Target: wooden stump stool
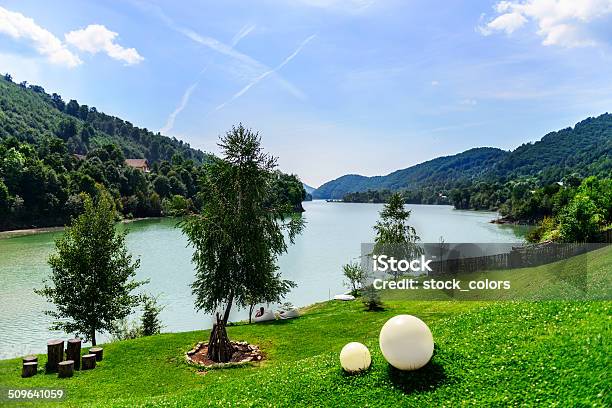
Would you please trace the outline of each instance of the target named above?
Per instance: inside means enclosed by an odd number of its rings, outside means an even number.
[[[67,360],[60,362],[58,365],[58,377],[61,378],[65,378],[72,377],[74,372],[74,361],[72,360]]]
[[[23,363],[32,362],[38,362],[38,357],[34,355],[29,355],[22,358],[23,362]]]
[[[94,354],[87,354],[82,356],[82,362],[81,366],[82,370],[94,369],[96,365],[96,355]]]
[[[99,347],[93,347],[89,349],[89,353],[91,354],[95,354],[96,356],[96,360],[98,361],[102,361],[103,357],[103,348]]]
[[[73,339],[69,339],[67,342],[66,356],[67,360],[74,360],[74,370],[80,370],[81,344],[81,338],[75,338]]]
[[[33,376],[37,373],[38,363],[37,361],[33,361],[27,362],[24,361],[22,369],[22,377],[25,378]]]
[[[47,344],[47,355],[48,357],[46,367],[46,372],[57,372],[58,368],[58,364],[64,359],[64,340],[49,340]]]

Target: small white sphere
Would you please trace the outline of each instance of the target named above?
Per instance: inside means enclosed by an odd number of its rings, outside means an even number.
[[[352,342],[345,345],[340,352],[340,360],[342,368],[349,373],[353,373],[365,370],[369,368],[371,363],[371,356],[367,347],[359,342]]]
[[[388,362],[397,369],[404,370],[416,370],[427,364],[433,355],[434,345],[433,337],[431,331],[425,323],[417,317],[410,315],[397,315],[386,322],[381,330],[379,338],[379,344],[383,355]]]

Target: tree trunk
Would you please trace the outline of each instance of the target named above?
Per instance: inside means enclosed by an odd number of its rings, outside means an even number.
[[[82,356],[82,370],[94,369],[96,365],[96,355],[94,354],[87,354]]]
[[[252,318],[254,307],[256,305],[252,304],[250,305],[249,314],[249,324],[253,323],[252,322]]]
[[[58,377],[61,378],[65,378],[72,377],[74,372],[74,363],[76,363],[72,360],[65,360],[67,361],[60,362],[58,366]]]
[[[96,336],[95,334],[96,332],[94,327],[91,331],[91,338],[92,346],[96,346],[97,345],[96,340]]]
[[[234,294],[232,290],[230,293],[230,295],[228,301],[223,317],[223,321],[224,325],[226,325],[229,318],[230,313],[233,302]]]
[[[64,340],[49,340],[47,343],[47,355],[48,355],[46,367],[46,372],[57,372],[59,363],[64,360]]]
[[[37,373],[38,363],[37,361],[30,361],[26,362],[24,361],[22,369],[22,377],[25,378],[33,376]]]
[[[207,356],[213,361],[221,363],[230,362],[234,349],[229,339],[225,328],[225,324],[224,320],[220,318],[217,312],[216,318],[216,322],[213,326],[209,340]]]
[[[75,338],[67,340],[67,347],[66,354],[67,360],[70,360],[74,361],[74,370],[80,370],[81,344],[81,338]]]

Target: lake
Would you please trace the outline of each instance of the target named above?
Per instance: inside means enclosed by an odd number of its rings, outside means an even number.
[[[336,294],[345,292],[341,266],[359,256],[361,242],[373,242],[374,234],[372,227],[377,220],[382,204],[333,203],[318,200],[304,203],[306,228],[286,254],[279,259],[279,266],[284,278],[292,280],[298,285],[285,299],[298,307],[329,299]],[[51,319],[43,313],[49,306],[44,299],[33,292],[50,273],[46,260],[54,248],[54,239],[62,232],[54,232],[0,239],[0,359],[38,352],[45,352],[47,339],[58,337],[67,338],[65,334],[48,331]],[[127,241],[130,251],[142,261],[136,278],[151,279],[145,290],[154,295],[160,295],[159,300],[165,307],[161,315],[166,332],[184,331],[209,328],[212,322],[211,316],[194,310],[190,285],[194,277],[194,270],[190,260],[192,252],[180,230],[175,227],[177,220],[169,219],[140,220],[126,225],[129,230]],[[424,242],[437,242],[442,236],[446,242],[521,242],[525,229],[514,226],[491,224],[490,220],[497,217],[497,213],[487,212],[459,211],[448,206],[408,205],[412,211],[411,222]],[[233,310],[230,320],[240,320],[249,317],[246,310]],[[101,341],[109,338],[101,335]]]

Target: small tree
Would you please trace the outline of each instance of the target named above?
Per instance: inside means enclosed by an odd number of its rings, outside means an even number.
[[[148,336],[158,334],[160,333],[163,326],[161,320],[159,316],[164,307],[158,305],[157,298],[145,295],[143,301],[143,314],[141,318],[141,334],[144,336]]]
[[[413,227],[407,224],[412,211],[404,209],[404,199],[401,193],[395,193],[390,196],[388,203],[383,208],[380,213],[380,219],[374,227],[376,234],[374,249],[374,254],[385,254],[396,258],[409,260],[416,256],[421,254],[422,250],[417,243],[420,239]],[[399,271],[391,271],[394,279],[398,278],[400,273]]]
[[[357,263],[351,263],[343,265],[343,273],[347,281],[345,282],[353,294],[358,293],[358,290],[363,286],[365,281],[367,278],[367,272]]]
[[[593,201],[585,194],[579,193],[574,198],[563,210],[559,215],[559,228],[561,239],[565,242],[595,242],[600,229],[600,225],[604,217],[600,213],[601,211]]]
[[[126,232],[119,233],[115,229],[115,213],[113,200],[106,191],[100,190],[95,203],[89,195],[84,195],[84,212],[72,221],[71,225],[56,242],[56,251],[48,260],[52,270],[50,279],[52,284],[35,291],[56,305],[56,310],[44,312],[57,319],[50,328],[84,336],[96,346],[96,331],[113,331],[115,321],[125,318],[140,301],[140,297],[131,293],[145,281],[134,281],[135,272],[139,265],[139,260],[133,261],[125,245]]]
[[[276,264],[277,257],[287,250],[285,231],[291,244],[304,225],[300,216],[294,213],[291,203],[273,202],[270,198],[277,159],[263,152],[259,135],[239,125],[222,137],[219,144],[224,158],[213,158],[206,167],[201,182],[201,193],[197,200],[203,204],[200,214],[190,216],[180,225],[194,249],[192,260],[196,268],[196,278],[192,286],[197,310],[212,312],[224,306],[224,313],[218,314],[209,339],[208,357],[215,362],[228,362],[233,350],[225,329],[233,303],[244,308],[262,299],[284,295],[288,289],[279,291],[282,280]]]
[[[367,311],[379,311],[385,309],[381,301],[380,296],[378,292],[373,285],[366,285],[362,290],[362,301]]]

